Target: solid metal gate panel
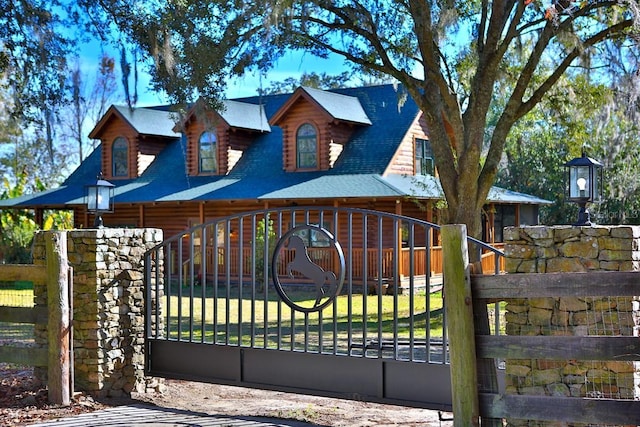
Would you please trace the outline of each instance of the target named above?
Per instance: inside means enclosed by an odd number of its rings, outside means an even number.
[[[450,368],[445,364],[410,363],[374,358],[335,357],[331,355],[270,350],[157,340],[151,339],[148,345],[150,356],[149,375],[259,388],[374,402],[388,403],[451,411]]]
[[[191,229],[166,241],[146,254],[147,313],[146,320],[147,373],[151,375],[247,386],[445,410],[451,409],[451,397],[447,337],[442,294],[442,276],[432,270],[431,258],[440,253],[431,243],[436,239],[437,226],[423,221],[386,213],[356,209],[291,207],[246,213],[218,219]],[[494,256],[497,270],[499,252],[472,239],[478,250]]]

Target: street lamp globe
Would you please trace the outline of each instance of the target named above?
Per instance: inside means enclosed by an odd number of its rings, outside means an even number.
[[[114,211],[113,206],[114,193],[115,185],[103,179],[103,174],[100,172],[95,183],[90,184],[86,186],[86,203],[87,211],[95,215],[95,220],[94,225],[97,229],[103,227],[102,213],[110,213]]]
[[[575,158],[565,163],[565,167],[567,172],[568,200],[578,204],[580,208],[577,222],[572,225],[578,226],[587,226],[592,225],[589,212],[587,208],[588,203],[600,202],[602,195],[602,187],[603,165],[598,161],[588,157],[583,148],[581,157]]]

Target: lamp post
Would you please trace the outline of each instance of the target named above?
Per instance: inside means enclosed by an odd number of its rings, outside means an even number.
[[[86,186],[86,201],[87,211],[95,215],[95,219],[94,226],[97,228],[102,228],[103,226],[102,214],[114,212],[113,207],[114,191],[115,185],[103,179],[103,174],[100,172],[95,183]]]
[[[568,190],[568,200],[576,203],[580,206],[577,222],[572,225],[579,226],[591,226],[590,214],[587,208],[587,203],[600,202],[602,193],[602,185],[603,165],[598,161],[586,156],[585,150],[583,148],[581,157],[575,158],[564,164],[567,172]]]

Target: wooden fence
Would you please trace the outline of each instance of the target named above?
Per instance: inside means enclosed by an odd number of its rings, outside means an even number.
[[[72,330],[71,325],[72,311],[70,293],[73,276],[67,261],[66,232],[49,232],[45,234],[47,262],[47,266],[33,265],[0,265],[0,281],[31,281],[35,286],[47,286],[47,306],[23,307],[0,306],[0,322],[35,324],[47,324],[48,340],[48,348],[37,348],[8,345],[0,345],[0,362],[13,363],[25,366],[47,367],[48,398],[51,403],[65,405],[69,405],[73,387],[72,362]]]
[[[48,357],[47,349],[41,348],[31,348],[5,344],[0,347],[0,362],[13,363],[25,366],[47,367]],[[6,282],[25,281],[33,282],[34,286],[41,285],[46,285],[46,266],[26,265],[0,265],[0,281]],[[47,307],[38,306],[34,307],[22,307],[0,306],[0,322],[26,324],[47,323],[48,315]]]
[[[509,299],[563,297],[632,297],[640,295],[640,272],[604,272],[599,271],[586,273],[513,274],[509,275],[471,277],[472,296],[482,304]],[[597,398],[582,398],[558,396],[540,396],[487,393],[479,393],[480,413],[489,418],[503,418],[615,425],[640,425],[640,401]],[[640,337],[634,336],[513,336],[476,334],[477,357],[481,359],[535,359],[605,361],[640,361]]]
[[[513,419],[617,425],[640,425],[640,401],[615,399],[503,394],[499,393],[494,359],[533,359],[621,361],[640,361],[640,338],[632,336],[509,336],[489,334],[487,305],[507,299],[554,297],[588,297],[610,296],[631,297],[640,295],[640,272],[606,272],[502,275],[494,276],[470,276],[466,242],[466,230],[464,226],[452,225],[442,227],[444,259],[445,293],[447,297],[446,314],[449,320],[452,390],[454,426],[479,426],[482,416],[482,426],[502,426],[502,419]],[[482,388],[479,392],[479,378],[483,378]]]

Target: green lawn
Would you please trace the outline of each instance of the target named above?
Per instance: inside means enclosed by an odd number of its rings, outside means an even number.
[[[34,301],[33,284],[30,282],[18,282],[12,283],[0,282],[0,306],[28,307],[32,307]]]
[[[9,284],[3,283],[0,287],[0,306],[27,307],[32,307],[34,298],[33,291],[31,282],[19,282],[15,284]],[[24,342],[32,342],[34,338],[34,324],[29,324],[0,322],[0,341],[6,341],[13,342],[17,341]],[[12,289],[7,289],[10,285]]]
[[[177,295],[177,288],[173,288],[170,298],[165,298],[163,310],[170,313],[169,337],[198,341],[259,346],[296,346],[306,340],[316,345],[321,342],[325,345],[333,346],[333,341],[361,341],[381,337],[385,339],[407,339],[411,337],[424,340],[427,336],[426,325],[429,317],[429,338],[441,338],[443,321],[442,296],[439,291],[429,296],[429,310],[427,310],[427,298],[425,294],[403,295],[364,296],[360,294],[338,296],[333,304],[322,311],[321,317],[317,312],[306,315],[300,312],[295,312],[292,319],[292,310],[282,302],[276,292],[270,289],[267,295],[258,292],[253,303],[246,289],[241,296],[237,289],[221,289],[216,296],[212,290],[205,291],[204,299],[201,287],[194,287],[194,299],[188,298],[189,288],[183,288],[181,298]],[[315,300],[315,294],[300,291],[286,294],[300,306],[312,306]]]
[[[7,341],[14,342],[12,341],[27,342],[33,342],[34,338],[34,325],[30,324],[16,323],[0,322],[0,341]]]

